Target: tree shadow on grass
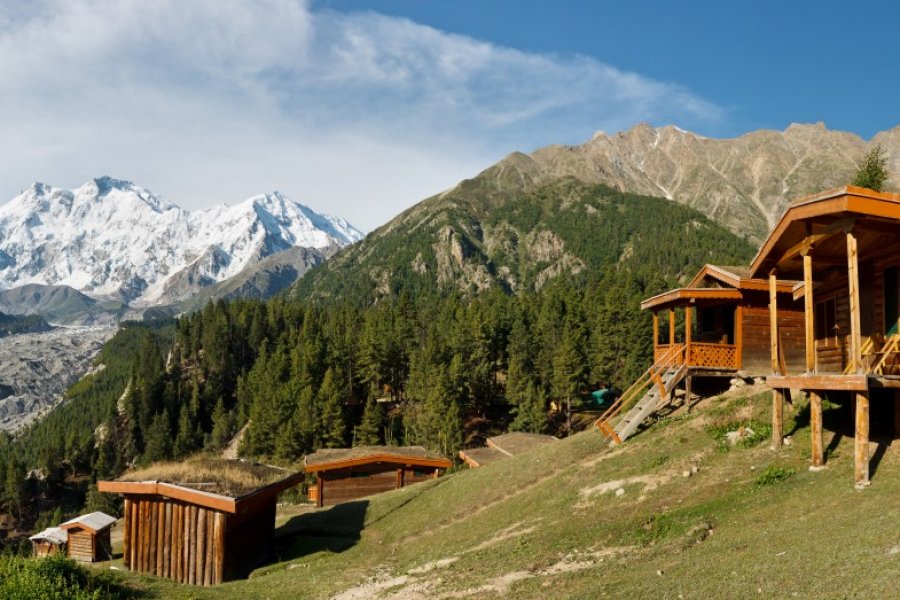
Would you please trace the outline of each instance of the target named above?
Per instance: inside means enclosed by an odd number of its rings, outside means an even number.
[[[275,554],[279,562],[292,560],[308,555],[323,551],[339,553],[348,549],[359,541],[365,522],[365,517],[369,504],[369,500],[360,500],[336,505],[327,510],[321,510],[292,517],[289,521],[275,531]]]

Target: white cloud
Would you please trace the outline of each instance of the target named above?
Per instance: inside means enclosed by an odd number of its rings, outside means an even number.
[[[584,57],[531,54],[448,33],[402,19],[371,13],[337,13],[292,0],[170,0],[107,2],[92,0],[52,0],[26,5],[10,0],[0,0],[0,198],[8,198],[35,179],[69,187],[101,173],[132,179],[187,207],[239,199],[276,188],[311,206],[345,216],[365,230],[378,225],[412,203],[480,170],[510,151],[587,138],[593,129],[619,130],[641,120],[705,126],[721,118],[722,110],[676,85],[651,80]]]

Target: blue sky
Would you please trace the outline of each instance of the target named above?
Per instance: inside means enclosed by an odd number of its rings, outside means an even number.
[[[70,188],[102,174],[129,179],[187,208],[235,201],[276,189],[315,209],[342,215],[365,231],[376,227],[410,205],[480,171],[513,150],[529,151],[551,143],[580,143],[600,129],[611,134],[639,123],[672,124],[713,137],[729,137],[760,128],[784,129],[790,122],[821,122],[865,136],[899,125],[896,28],[900,11],[891,5],[826,2],[602,2],[511,0],[252,0],[155,0],[151,2],[104,2],[96,0],[0,0],[0,199],[8,199],[35,180]]]

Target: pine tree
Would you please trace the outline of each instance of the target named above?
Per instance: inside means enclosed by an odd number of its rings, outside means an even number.
[[[878,191],[882,191],[884,184],[888,178],[887,163],[887,158],[884,154],[883,146],[877,145],[866,154],[860,163],[851,185],[862,187]]]
[[[346,427],[342,401],[340,392],[335,380],[334,372],[330,367],[326,372],[319,393],[320,400],[318,404],[322,406],[320,432],[320,446],[327,448],[337,448],[345,446]]]
[[[147,436],[146,447],[142,458],[146,462],[153,462],[167,459],[171,457],[172,447],[172,435],[170,426],[168,413],[164,411],[153,417]]]
[[[196,435],[196,425],[191,417],[190,410],[187,405],[182,405],[179,414],[177,430],[176,436],[172,448],[172,456],[177,459],[181,459],[195,452],[199,446],[199,441]]]
[[[544,390],[529,382],[513,410],[515,417],[510,426],[511,431],[524,431],[532,433],[542,433],[547,427],[547,397]]]
[[[210,435],[210,448],[216,451],[220,451],[226,447],[236,432],[236,425],[233,412],[226,410],[222,398],[219,398],[212,415],[212,429]]]
[[[6,464],[6,475],[4,485],[4,499],[10,511],[14,511],[21,519],[22,509],[25,493],[25,483],[26,473],[24,464],[16,459],[10,452]]]
[[[354,435],[353,446],[378,445],[383,442],[383,434],[384,416],[382,407],[376,401],[373,397],[370,397],[364,410],[361,423],[354,430]]]

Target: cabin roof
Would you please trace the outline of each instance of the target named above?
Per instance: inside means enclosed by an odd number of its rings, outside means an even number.
[[[494,448],[488,447],[481,447],[461,450],[458,457],[471,467],[480,467],[509,457],[510,456]]]
[[[863,219],[874,228],[883,227],[886,222],[895,227],[900,218],[900,194],[880,192],[854,186],[845,186],[817,194],[800,198],[791,203],[759,250],[751,265],[752,275],[758,277],[767,275],[770,270],[777,267],[780,273],[799,273],[801,265],[797,264],[806,243],[826,244],[829,237],[852,226],[854,221]],[[878,241],[874,239],[873,244],[877,246]]]
[[[34,535],[29,537],[29,540],[34,541],[45,541],[57,545],[65,544],[68,539],[68,535],[67,531],[62,529],[59,527],[49,527]]]
[[[81,528],[86,529],[94,533],[98,533],[103,530],[111,526],[116,520],[116,518],[102,512],[97,511],[88,514],[82,515],[61,524],[60,528],[66,530],[74,528]]]
[[[301,482],[303,478],[303,473],[272,466],[238,460],[195,458],[180,462],[161,462],[125,473],[118,481],[98,481],[98,488],[101,492],[160,495],[231,513],[237,512],[238,506],[254,498],[276,494]]]
[[[642,301],[640,306],[642,310],[714,302],[725,300],[740,300],[743,296],[739,290],[732,288],[676,288],[662,293]]]
[[[514,456],[521,453],[541,445],[558,441],[555,437],[541,434],[522,432],[512,432],[493,437],[487,439],[487,446],[491,448],[495,449],[508,456]]]
[[[382,462],[419,466],[449,468],[453,462],[444,457],[431,452],[420,446],[359,446],[350,448],[321,449],[316,452],[305,457],[304,462],[307,472],[314,472]]]
[[[713,279],[719,283],[741,290],[769,291],[769,278],[752,278],[750,266],[728,266],[705,264],[686,287],[691,288],[702,288],[704,279],[709,278]],[[789,280],[779,280],[777,284],[779,293],[788,293],[797,282]]]

